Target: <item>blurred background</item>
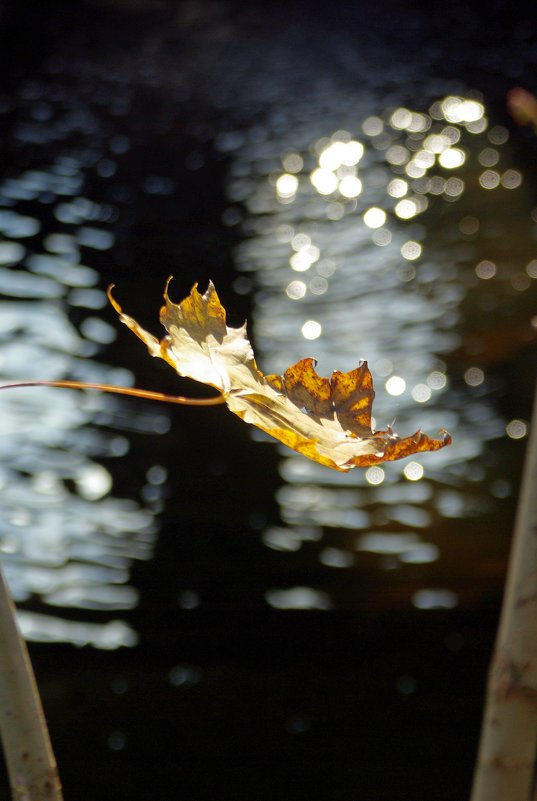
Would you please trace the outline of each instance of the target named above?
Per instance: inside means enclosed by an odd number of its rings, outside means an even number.
[[[241,1],[24,2],[1,4],[0,381],[70,378],[195,395],[206,392],[151,358],[109,307],[104,291],[112,281],[122,308],[158,336],[163,286],[171,273],[174,301],[213,279],[233,327],[247,319],[259,366],[266,373],[282,372],[297,359],[313,355],[323,376],[368,360],[376,385],[376,427],[392,424],[400,435],[448,428],[454,445],[438,453],[343,474],[317,466],[246,426],[224,408],[177,408],[97,393],[38,388],[0,393],[0,553],[36,670],[67,799],[257,799],[459,800],[469,795],[488,666],[497,621],[533,396],[537,329],[537,141],[531,126],[518,127],[507,111],[507,93],[516,87],[536,90],[537,32],[534,12],[503,2],[476,4],[270,2],[259,6]],[[4,775],[0,798],[10,798]]]

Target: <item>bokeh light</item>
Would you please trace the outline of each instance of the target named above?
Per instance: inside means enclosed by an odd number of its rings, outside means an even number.
[[[478,277],[483,280],[488,280],[492,278],[496,275],[497,269],[496,265],[492,262],[488,260],[483,260],[477,264],[475,268],[475,272]]]
[[[418,213],[418,205],[415,199],[403,199],[398,202],[395,207],[394,211],[397,216],[402,219],[410,219]]]
[[[315,262],[319,260],[320,254],[319,248],[313,245],[309,245],[297,251],[291,256],[289,262],[291,267],[294,271],[301,272],[307,271]]]
[[[298,153],[295,152],[291,152],[283,156],[282,160],[282,164],[287,173],[299,173],[303,169],[304,163],[302,156]]]
[[[501,184],[504,188],[511,189],[515,189],[519,187],[522,183],[522,174],[518,170],[510,169],[502,173],[501,180]]]
[[[301,332],[304,338],[308,340],[313,340],[318,339],[321,335],[322,331],[322,327],[320,323],[314,320],[308,320],[303,324],[301,328]]]
[[[455,123],[471,123],[479,120],[484,117],[485,110],[483,104],[477,101],[466,99],[456,96],[448,96],[442,101],[441,106],[444,117],[448,122]]]
[[[490,190],[497,188],[500,184],[500,174],[496,171],[490,169],[483,172],[479,177],[479,183],[482,188]]]
[[[421,383],[412,388],[411,394],[414,400],[419,403],[424,403],[431,399],[432,394],[431,389],[425,384]]]
[[[464,375],[464,379],[467,385],[474,387],[480,386],[485,381],[485,375],[482,369],[477,367],[470,367],[465,371]]]
[[[286,289],[286,293],[289,298],[295,300],[301,299],[305,296],[307,288],[305,283],[301,281],[292,281],[287,285]]]
[[[418,481],[422,479],[424,475],[424,469],[421,464],[415,461],[409,461],[405,466],[403,470],[403,474],[408,480],[413,481]]]
[[[344,162],[346,151],[346,143],[342,142],[334,142],[321,152],[319,159],[319,167],[324,170],[334,171],[341,166]]]
[[[436,370],[431,372],[427,378],[427,383],[430,388],[434,390],[439,390],[444,389],[447,385],[447,376],[441,371]]]
[[[532,259],[527,265],[525,269],[529,277],[533,279],[537,279],[537,259]]]
[[[393,178],[389,183],[387,189],[387,193],[392,197],[396,198],[400,198],[404,197],[407,193],[409,188],[408,182],[400,178]]]
[[[371,116],[366,118],[362,124],[362,130],[366,135],[370,137],[374,137],[379,135],[383,132],[384,128],[384,122],[380,117],[376,116]]]
[[[385,477],[385,472],[381,467],[375,466],[367,469],[365,473],[365,477],[367,482],[372,485],[379,485],[384,481]]]
[[[478,160],[480,164],[484,167],[493,167],[498,163],[499,159],[499,153],[497,149],[488,147],[482,150],[478,155]]]
[[[406,148],[401,145],[392,145],[386,152],[386,161],[391,164],[395,166],[401,166],[407,163],[410,157],[410,153]]]
[[[406,388],[406,381],[402,377],[398,376],[392,376],[386,381],[385,386],[386,390],[390,395],[397,396],[401,395],[405,392]]]
[[[276,190],[279,197],[284,198],[290,198],[294,196],[298,189],[298,179],[293,174],[284,173],[276,180]]]
[[[370,228],[379,228],[385,224],[387,215],[385,211],[377,207],[371,207],[364,213],[363,218],[364,223]]]
[[[311,182],[320,195],[329,195],[336,191],[338,186],[338,180],[335,174],[328,169],[318,168],[313,171],[310,176]]]
[[[444,190],[445,194],[448,199],[456,198],[462,194],[464,190],[464,183],[462,179],[454,177],[450,177],[446,182]]]
[[[342,196],[348,198],[354,198],[360,195],[362,191],[362,183],[356,176],[348,175],[339,182],[339,191]]]
[[[311,280],[309,284],[309,288],[312,294],[317,295],[322,295],[327,291],[328,287],[328,281],[324,277],[320,276],[316,276]]]
[[[522,420],[518,419],[512,419],[506,426],[506,433],[509,438],[514,439],[521,439],[527,436],[528,431],[528,427],[527,423]]]
[[[409,240],[402,245],[400,250],[401,254],[405,259],[410,260],[416,260],[421,256],[422,252],[422,246],[417,241]]]
[[[466,157],[464,151],[459,148],[448,148],[441,153],[438,158],[439,164],[446,169],[454,169],[460,167],[464,162]]]

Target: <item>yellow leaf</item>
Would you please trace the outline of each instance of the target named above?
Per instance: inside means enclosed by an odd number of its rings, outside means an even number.
[[[451,437],[444,431],[442,439],[431,439],[420,431],[406,438],[400,438],[390,429],[372,432],[371,417],[374,394],[372,376],[365,361],[350,372],[334,371],[329,380],[316,374],[314,359],[306,358],[289,367],[282,376],[264,375],[258,370],[244,324],[241,328],[232,328],[226,325],[226,313],[211,282],[203,295],[198,292],[196,283],[188,297],[178,304],[173,303],[168,296],[169,279],[164,292],[165,304],[160,311],[160,319],[168,333],[161,341],[140,327],[134,319],[124,313],[109,291],[109,299],[122,320],[146,345],[151,355],[165,359],[181,375],[210,385],[221,392],[229,409],[248,423],[256,426],[301,454],[330,468],[346,471],[356,466],[369,466],[380,462],[402,458],[421,451],[435,451],[451,443]]]

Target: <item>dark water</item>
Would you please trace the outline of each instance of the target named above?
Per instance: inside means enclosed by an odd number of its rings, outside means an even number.
[[[438,453],[344,475],[322,468],[256,435],[224,409],[175,409],[98,394],[34,388],[0,395],[0,545],[4,565],[32,651],[67,798],[279,798],[461,799],[469,792],[488,658],[495,630],[535,378],[536,223],[534,135],[513,125],[505,110],[505,93],[516,84],[533,89],[537,52],[533,16],[512,18],[507,4],[483,9],[452,6],[434,14],[389,6],[273,4],[260,11],[242,4],[83,4],[76,8],[28,3],[4,8],[0,210],[0,379],[70,378],[200,394],[150,357],[108,308],[104,290],[111,281],[122,307],[156,334],[164,280],[173,272],[175,300],[212,277],[234,326],[247,319],[261,369],[276,373],[303,356],[316,356],[321,375],[368,360],[376,383],[375,417],[379,428],[393,421],[399,434],[449,428],[455,444]]]

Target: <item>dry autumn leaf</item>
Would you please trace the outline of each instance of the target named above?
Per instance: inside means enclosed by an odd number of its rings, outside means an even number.
[[[124,313],[109,291],[109,298],[120,318],[146,345],[151,355],[165,359],[181,376],[188,377],[212,386],[220,392],[230,410],[247,422],[256,426],[296,451],[321,464],[340,471],[347,471],[356,466],[367,466],[408,456],[418,452],[439,450],[452,442],[446,431],[441,439],[431,439],[420,431],[406,438],[399,438],[389,427],[381,431],[372,432],[371,417],[374,394],[372,376],[365,361],[349,372],[334,371],[330,379],[320,377],[314,369],[315,361],[308,357],[289,367],[282,376],[264,375],[257,368],[252,348],[246,334],[246,324],[239,329],[226,326],[226,313],[211,282],[203,296],[194,286],[189,296],[176,305],[168,297],[169,279],[164,292],[165,305],[161,308],[160,319],[168,333],[161,341],[146,331],[131,317]]]

